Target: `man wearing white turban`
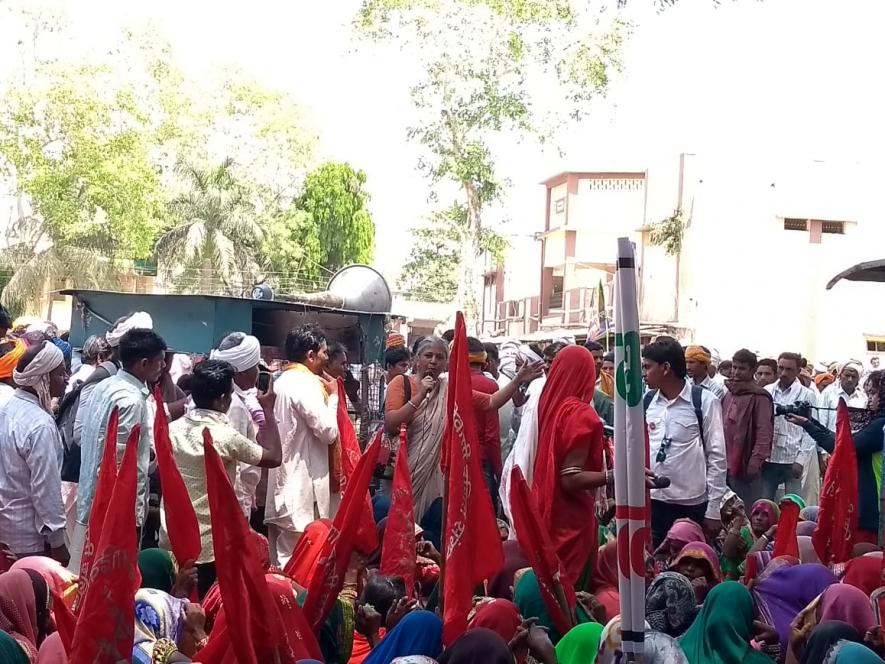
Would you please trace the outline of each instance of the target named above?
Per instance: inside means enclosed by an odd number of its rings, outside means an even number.
[[[259,403],[256,385],[259,371],[258,367],[261,359],[260,343],[256,337],[240,332],[234,332],[223,338],[218,349],[211,351],[210,358],[225,361],[233,366],[237,373],[234,378],[232,400],[227,415],[230,423],[236,431],[253,442],[263,444],[267,419],[263,409]],[[262,477],[262,469],[256,466],[240,463],[237,469],[235,488],[239,502],[247,519],[251,518],[253,508],[263,507],[265,501],[263,496],[258,497],[256,491]]]
[[[839,365],[837,371],[837,381],[825,388],[821,395],[819,402],[821,406],[819,413],[819,422],[835,433],[836,427],[836,409],[840,399],[844,399],[848,407],[862,409],[867,407],[868,398],[860,384],[860,378],[863,372],[863,364],[856,360],[850,360]]]
[[[29,348],[21,358],[13,375],[18,388],[11,399],[0,408],[0,492],[0,538],[19,558],[31,555],[44,555],[49,551],[52,557],[64,565],[69,563],[69,554],[65,544],[65,513],[62,499],[60,473],[63,451],[60,435],[50,411],[52,398],[63,397],[67,380],[67,374],[62,350],[46,341]]]

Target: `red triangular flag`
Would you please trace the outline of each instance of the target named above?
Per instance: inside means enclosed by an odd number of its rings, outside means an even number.
[[[79,606],[80,602],[88,587],[91,565],[102,529],[102,525],[109,507],[117,475],[117,465],[116,452],[118,432],[118,410],[115,406],[110,415],[106,430],[106,438],[93,497],[92,507],[89,515],[83,550],[81,558],[78,592],[77,599],[75,603],[75,611]]]
[[[239,664],[256,664],[275,661],[285,637],[280,615],[268,588],[254,539],[237,500],[235,492],[208,430],[203,430],[203,444],[215,563],[219,589],[226,612],[237,617],[227,625],[230,644]]]
[[[446,509],[442,542],[444,560],[443,603],[444,641],[448,646],[467,629],[467,619],[476,585],[493,576],[503,566],[503,552],[491,500],[485,485],[480,466],[480,452],[475,427],[471,382],[467,353],[466,329],[462,313],[457,312],[455,334],[449,362],[447,409],[442,452],[446,477]]]
[[[389,512],[383,540],[380,573],[386,576],[400,576],[404,579],[407,592],[410,597],[414,596],[416,569],[416,549],[414,503],[408,461],[408,454],[404,430],[401,430],[399,451],[396,459]]]
[[[514,529],[519,546],[535,572],[544,603],[558,631],[563,635],[576,625],[574,616],[576,601],[574,590],[568,583],[563,584],[562,567],[546,529],[541,523],[537,506],[530,492],[526,481],[520,468],[514,464],[511,475],[510,503]],[[562,605],[563,599],[566,605],[565,610]]]
[[[199,526],[193,504],[175,461],[161,392],[158,384],[153,392],[157,404],[154,426],[154,434],[157,463],[166,520],[166,527],[172,552],[179,565],[199,559],[202,547]]]
[[[797,536],[797,526],[800,508],[796,503],[789,499],[783,499],[780,504],[780,514],[774,548],[772,556],[776,557],[787,555],[799,558],[799,550]]]
[[[362,455],[354,428],[347,411],[347,403],[343,380],[338,378],[339,394],[337,413],[337,422],[342,455],[342,469],[341,484],[342,498],[346,494],[348,482],[352,479],[357,465]],[[356,548],[359,552],[367,555],[376,550],[379,545],[371,501],[367,492],[365,499],[365,507],[361,517],[355,543]]]
[[[851,556],[858,524],[858,480],[856,454],[852,437],[848,410],[844,400],[840,399],[837,408],[837,418],[835,448],[826,471],[820,494],[818,525],[812,535],[812,542],[820,560],[825,565],[847,561]]]
[[[318,630],[327,618],[344,583],[344,576],[353,551],[357,532],[364,509],[365,498],[378,459],[381,431],[376,438],[359,460],[333,522],[331,530],[313,572],[308,588],[308,594],[304,606],[304,613],[314,630]]]
[[[65,653],[70,655],[74,635],[76,628],[77,619],[62,597],[54,590],[50,588],[52,596],[52,613],[56,628],[59,633]]]
[[[133,607],[135,593],[140,583],[137,564],[138,543],[136,533],[137,458],[140,426],[135,426],[130,433],[107,513],[101,528],[101,535],[90,570],[90,582],[82,598],[69,659],[72,663],[111,664],[131,660],[134,635]]]

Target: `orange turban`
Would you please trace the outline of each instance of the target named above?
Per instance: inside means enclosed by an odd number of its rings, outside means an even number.
[[[400,347],[405,347],[405,338],[400,334],[396,333],[392,333],[387,336],[385,349],[388,349]]]
[[[708,366],[711,364],[712,358],[711,354],[700,346],[689,346],[685,352],[685,356],[686,360],[695,361]]]
[[[0,345],[13,344],[13,348],[0,358],[0,380],[11,379],[14,371],[19,361],[25,352],[27,348],[24,342],[20,339],[8,337],[0,340]]]
[[[609,398],[614,399],[614,380],[613,376],[604,372],[601,372],[599,380],[599,390]]]

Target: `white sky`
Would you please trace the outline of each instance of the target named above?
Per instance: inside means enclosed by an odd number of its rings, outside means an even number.
[[[881,36],[885,4],[876,0],[739,0],[714,9],[712,0],[682,0],[676,8],[660,14],[642,11],[626,52],[626,69],[594,117],[569,131],[564,158],[552,150],[545,154],[530,145],[514,145],[497,156],[514,186],[504,205],[511,222],[503,232],[525,236],[543,225],[543,189],[536,183],[560,170],[644,169],[650,159],[673,156],[683,151],[720,155],[751,166],[788,157],[879,163],[884,141],[885,95],[881,90],[885,43]],[[70,0],[62,3],[84,45],[128,23],[151,20],[172,43],[183,66],[195,73],[215,65],[235,64],[268,85],[289,90],[311,113],[320,134],[319,157],[346,161],[366,171],[378,233],[377,262],[391,279],[409,248],[401,232],[428,212],[427,185],[415,169],[418,153],[404,134],[413,117],[407,89],[417,72],[395,50],[356,51],[349,24],[360,0],[154,0],[147,2],[108,0]],[[631,0],[634,13],[644,0]]]

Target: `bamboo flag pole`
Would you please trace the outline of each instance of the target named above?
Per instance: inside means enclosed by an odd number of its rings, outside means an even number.
[[[619,583],[622,623],[622,646],[628,662],[643,662],[644,647],[645,575],[645,553],[648,536],[646,523],[645,452],[645,423],[642,402],[641,364],[638,307],[636,292],[635,261],[633,245],[628,238],[619,238],[616,278],[615,313],[616,392],[615,397],[615,487],[619,572]]]

